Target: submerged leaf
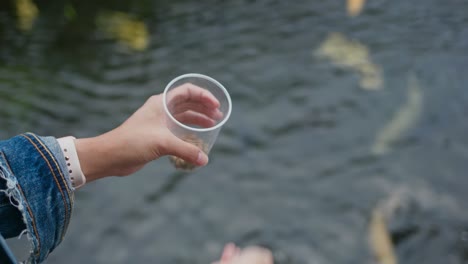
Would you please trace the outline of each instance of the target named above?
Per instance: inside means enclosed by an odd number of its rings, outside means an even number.
[[[71,3],[67,3],[64,8],[64,15],[68,20],[72,20],[76,18],[77,14],[75,9]]]

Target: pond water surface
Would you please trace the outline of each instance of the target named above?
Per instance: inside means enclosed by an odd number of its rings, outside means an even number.
[[[20,18],[13,2],[0,4],[0,137],[4,139],[26,131],[58,137],[71,134],[80,137],[93,136],[111,129],[123,121],[151,95],[160,93],[171,79],[183,73],[196,72],[207,74],[225,84],[233,99],[233,113],[212,152],[210,166],[188,174],[175,171],[166,158],[150,164],[133,177],[108,179],[88,185],[76,193],[76,209],[65,240],[49,257],[47,263],[209,263],[217,257],[226,242],[233,241],[242,246],[260,244],[272,248],[279,263],[375,263],[368,241],[372,212],[377,209],[384,211],[399,263],[468,263],[468,2],[460,0],[368,1],[359,16],[347,16],[345,1],[257,1],[37,1],[37,16]]]

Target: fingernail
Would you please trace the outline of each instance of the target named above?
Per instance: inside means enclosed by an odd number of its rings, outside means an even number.
[[[198,157],[196,163],[200,166],[205,166],[208,162],[208,156],[204,153],[201,151],[198,153]]]
[[[222,119],[224,115],[224,113],[222,111],[218,110],[217,109],[216,118],[218,119]]]
[[[235,252],[236,248],[236,247],[233,243],[230,243],[226,244],[223,250],[220,261],[221,263],[226,262],[227,262],[231,259]]]

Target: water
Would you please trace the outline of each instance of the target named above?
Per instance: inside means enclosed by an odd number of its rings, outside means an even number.
[[[209,263],[218,256],[225,242],[234,241],[241,245],[262,244],[272,248],[279,263],[374,263],[368,242],[370,218],[375,207],[388,211],[387,219],[400,263],[468,263],[468,196],[467,192],[468,126],[468,2],[460,0],[369,1],[360,16],[348,18],[344,1],[210,1],[200,2],[178,1],[89,1],[70,2],[50,1],[38,5],[38,15],[31,29],[18,30],[15,8],[11,3],[0,3],[0,137],[4,139],[27,130],[56,137],[72,134],[78,137],[93,136],[113,128],[124,120],[152,94],[160,93],[173,77],[188,72],[206,73],[226,85],[233,98],[233,114],[212,151],[210,166],[189,174],[175,172],[167,158],[154,162],[133,177],[108,179],[88,185],[76,194],[76,209],[65,241],[49,256],[48,263]],[[128,38],[104,25],[96,29],[96,18],[111,11],[122,19],[145,22],[148,39],[145,43],[145,31],[134,27],[137,37]],[[319,50],[329,38],[333,40],[324,53]]]

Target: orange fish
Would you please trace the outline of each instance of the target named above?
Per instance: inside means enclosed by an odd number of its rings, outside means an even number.
[[[353,17],[359,15],[363,8],[365,3],[365,0],[347,0],[347,11],[348,15]]]

